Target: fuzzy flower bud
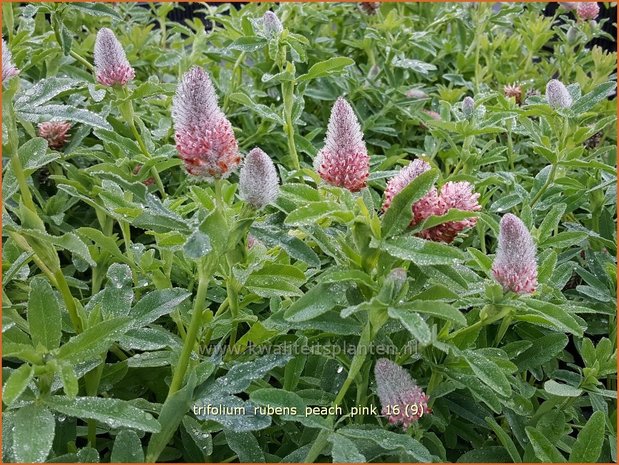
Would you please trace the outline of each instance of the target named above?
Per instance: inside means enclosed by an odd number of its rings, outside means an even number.
[[[104,86],[125,85],[134,78],[135,73],[127,59],[124,51],[114,32],[107,28],[101,28],[97,34],[94,51],[95,74],[97,81]]]
[[[481,207],[478,202],[480,194],[474,192],[474,186],[467,182],[448,182],[441,188],[440,197],[444,210],[441,214],[446,214],[451,209],[455,209],[472,212],[479,211]],[[474,217],[458,221],[452,221],[441,224],[421,232],[420,236],[430,240],[451,243],[461,231],[474,226],[478,219]]]
[[[535,292],[537,285],[536,247],[531,235],[526,226],[519,218],[512,214],[505,214],[501,220],[498,241],[498,247],[492,269],[494,277],[505,289],[521,294],[529,294]]]
[[[548,82],[546,89],[546,98],[550,106],[556,109],[559,108],[569,108],[572,104],[572,98],[564,84],[558,80],[553,79]]]
[[[71,127],[71,124],[67,122],[46,122],[38,124],[38,135],[47,140],[49,147],[53,149],[62,149],[69,139],[68,132]]]
[[[10,78],[19,74],[19,70],[14,66],[12,59],[12,55],[7,44],[3,38],[2,41],[2,80],[3,84]]]
[[[472,97],[468,96],[463,99],[462,106],[462,111],[465,117],[469,118],[473,116],[475,107],[475,103]]]
[[[596,19],[599,14],[600,10],[599,6],[597,2],[578,2],[576,8],[576,12],[578,17],[583,20],[591,20]]]
[[[355,113],[349,103],[339,96],[332,109],[325,141],[325,145],[319,152],[314,161],[314,167],[323,180],[329,184],[345,188],[353,192],[357,192],[365,187],[369,173],[369,158],[363,138],[363,134]]]
[[[259,148],[254,148],[246,157],[239,174],[239,193],[241,198],[250,205],[257,209],[261,209],[272,203],[277,199],[279,192],[279,181],[276,169],[270,157]]]
[[[420,89],[415,88],[411,88],[405,93],[406,97],[413,99],[423,99],[428,97],[427,93]]]
[[[241,160],[232,126],[218,106],[215,90],[207,72],[200,67],[193,67],[189,72],[185,73],[178,87],[173,100],[172,115],[174,122],[176,146],[188,174],[207,180],[215,178],[225,178],[237,167]]]
[[[277,36],[283,32],[283,26],[277,15],[271,11],[267,11],[263,16],[263,22],[264,32],[267,37],[273,37]]]
[[[374,371],[377,388],[377,393],[382,407],[381,414],[386,416],[390,424],[402,426],[405,430],[413,423],[419,420],[422,416],[431,412],[428,402],[429,398],[402,367],[385,358],[380,358],[376,363]]]

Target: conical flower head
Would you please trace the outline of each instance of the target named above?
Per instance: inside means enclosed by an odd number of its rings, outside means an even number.
[[[577,2],[576,11],[579,18],[585,20],[591,20],[596,19],[599,14],[600,10],[599,6],[597,2]]]
[[[68,140],[68,132],[71,127],[71,123],[61,121],[59,122],[46,122],[38,124],[38,132],[39,136],[47,140],[49,147],[53,149],[62,149]]]
[[[509,98],[512,97],[515,99],[516,104],[520,105],[522,101],[522,89],[518,84],[514,83],[515,84],[509,84],[505,85],[503,89],[504,91],[505,96]]]
[[[369,158],[360,125],[352,108],[347,101],[340,97],[335,103],[332,109],[325,141],[325,145],[317,155],[314,164],[316,170],[324,181],[335,186],[343,187],[353,192],[357,192],[365,187],[369,173]]]
[[[368,15],[376,15],[378,11],[380,8],[380,2],[362,2],[358,4],[359,9],[363,12]]]
[[[478,202],[479,194],[474,192],[474,186],[467,182],[447,182],[441,189],[439,197],[441,201],[441,206],[445,209],[439,214],[444,215],[451,209],[455,209],[472,212],[479,211],[481,207]],[[478,219],[474,217],[458,221],[452,221],[441,224],[421,232],[420,236],[430,240],[451,243],[461,231],[474,226]]]
[[[216,93],[208,73],[200,67],[194,67],[183,76],[173,100],[172,116],[174,121],[176,146],[186,170],[190,175],[209,180],[215,178],[225,178],[237,167],[241,160],[232,126],[218,106]]]
[[[385,213],[390,208],[393,198],[418,177],[418,176],[431,169],[431,167],[427,162],[417,159],[402,169],[392,178],[388,182],[384,193],[385,197],[382,209]],[[435,187],[432,187],[428,193],[421,199],[413,204],[412,209],[413,217],[411,222],[411,226],[416,224],[434,215],[440,215],[444,213],[445,209],[444,203],[439,196]]]
[[[475,103],[473,98],[469,96],[468,96],[463,99],[462,104],[462,111],[464,115],[466,118],[470,118],[474,113],[475,107]]]
[[[377,393],[382,407],[381,414],[386,416],[390,424],[399,425],[406,429],[414,422],[418,421],[424,414],[431,413],[428,403],[429,397],[417,386],[408,373],[400,366],[385,358],[380,358],[376,363],[374,371],[377,388]]]
[[[498,247],[492,269],[494,277],[505,289],[521,294],[529,294],[535,292],[537,284],[536,246],[530,233],[526,226],[519,218],[512,214],[505,214],[501,220],[498,242]]]
[[[275,166],[269,156],[259,148],[254,148],[246,157],[239,174],[239,194],[242,199],[256,209],[261,209],[272,203],[277,199],[279,192],[279,181]]]
[[[547,83],[546,92],[546,98],[550,106],[556,109],[559,108],[569,108],[572,104],[572,98],[564,84],[558,80],[552,79]]]
[[[3,38],[2,41],[2,80],[3,84],[10,78],[19,74],[19,70],[14,66],[12,59],[12,55],[7,44]]]
[[[97,34],[94,51],[95,74],[97,81],[104,86],[125,85],[134,78],[135,73],[127,59],[124,50],[115,35],[114,32],[107,28],[101,28]]]
[[[283,32],[283,26],[277,15],[271,11],[267,11],[263,16],[263,22],[264,34],[268,37],[275,37]]]

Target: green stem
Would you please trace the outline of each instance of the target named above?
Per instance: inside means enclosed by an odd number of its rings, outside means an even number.
[[[191,320],[181,354],[174,372],[173,377],[168,394],[168,398],[181,388],[185,375],[191,353],[196,342],[196,339],[202,318],[202,309],[206,296],[209,282],[216,260],[209,254],[201,260],[198,266],[198,288],[193,308]]]
[[[144,156],[149,159],[151,158],[150,154],[139,132],[136,127],[134,119],[129,120],[129,125],[136,140]],[[161,194],[163,199],[166,199],[166,194],[165,189],[159,174],[158,170],[154,166],[150,168],[150,172],[154,179]],[[131,109],[131,114],[133,114],[133,107]]]
[[[554,181],[555,176],[558,165],[558,163],[553,164],[550,172],[546,181],[534,197],[530,203],[530,207],[533,208],[535,204],[539,201],[542,196]]]
[[[84,58],[76,52],[72,50],[71,49],[70,54],[70,55],[78,61],[91,71],[94,71],[94,66]]]
[[[57,270],[54,274],[57,286],[63,298],[73,326],[77,334],[83,332],[83,326],[78,314],[77,308],[69,287],[62,270]]]
[[[294,138],[294,127],[292,121],[292,113],[294,101],[294,91],[295,81],[289,81],[287,82],[282,82],[282,90],[285,121],[284,130],[286,134],[290,156],[292,160],[292,165],[295,170],[300,170],[300,165],[299,158],[296,149]]]
[[[467,327],[461,329],[450,334],[446,338],[448,341],[456,337],[476,330],[482,327],[490,324],[501,319],[511,313],[512,309],[511,307],[505,307],[499,312],[495,315],[489,317],[485,319],[477,321],[477,322]]]
[[[364,328],[362,333],[349,369],[347,377],[339,391],[332,405],[334,408],[340,405],[350,386],[357,376],[361,369],[364,363],[368,353],[368,348],[371,342],[372,332],[369,321]],[[313,463],[320,454],[326,445],[330,430],[321,430],[305,458],[303,463]],[[333,424],[334,414],[327,417],[327,423]]]

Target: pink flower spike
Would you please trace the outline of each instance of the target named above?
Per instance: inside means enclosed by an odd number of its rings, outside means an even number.
[[[279,181],[276,169],[270,157],[259,148],[254,148],[246,157],[239,174],[239,195],[243,200],[256,209],[261,209],[272,203],[277,199],[279,192]]]
[[[69,138],[68,136],[68,132],[72,125],[67,122],[45,122],[38,125],[38,132],[39,136],[47,140],[49,147],[53,149],[61,149],[65,145]]]
[[[207,72],[201,68],[194,67],[183,76],[173,100],[172,116],[174,121],[176,146],[188,174],[207,180],[215,178],[225,178],[238,166],[241,160],[238,149],[238,144],[231,124],[220,109],[218,105],[215,90]]]
[[[498,241],[498,247],[492,269],[495,279],[503,286],[504,290],[510,290],[519,294],[529,294],[535,292],[537,284],[536,246],[530,233],[526,226],[519,218],[512,214],[505,214],[501,220]]]
[[[135,75],[134,69],[132,68],[120,43],[113,32],[107,28],[101,28],[97,34],[94,51],[95,74],[97,81],[101,84],[107,86],[119,85],[123,86],[133,79]]]
[[[377,393],[382,407],[381,414],[387,417],[389,423],[402,426],[405,430],[413,423],[419,420],[424,415],[432,412],[428,405],[429,397],[417,386],[408,373],[400,366],[385,358],[380,358],[376,363],[374,370],[377,388]]]
[[[448,182],[441,188],[440,197],[444,206],[444,210],[443,214],[447,213],[450,208],[467,211],[479,211],[481,207],[478,202],[479,194],[474,192],[473,186],[467,182]],[[451,243],[460,232],[474,226],[477,221],[477,217],[456,221],[447,222],[421,232],[420,236],[428,239],[447,243]]]
[[[283,26],[277,15],[271,11],[267,11],[263,16],[263,22],[264,34],[268,37],[275,37],[283,32]]]
[[[314,164],[315,169],[324,181],[332,185],[346,188],[352,192],[357,192],[365,187],[369,173],[369,158],[360,125],[350,104],[340,96],[332,108],[324,147],[320,150],[315,159]]]
[[[19,70],[14,66],[12,59],[12,55],[7,44],[3,38],[2,41],[2,80],[3,84],[9,79],[19,74]]]
[[[576,11],[579,18],[583,20],[592,20],[596,19],[599,14],[600,10],[599,6],[597,2],[577,2]]]

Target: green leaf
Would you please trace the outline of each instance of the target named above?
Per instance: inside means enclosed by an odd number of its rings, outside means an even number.
[[[298,413],[304,413],[305,403],[301,397],[295,393],[281,389],[273,388],[263,388],[250,392],[250,399],[255,403],[259,405],[268,406],[274,408],[290,408],[294,407]]]
[[[110,346],[123,334],[129,329],[132,320],[128,317],[122,317],[103,321],[89,328],[81,334],[73,337],[57,351],[57,358],[69,362],[81,362],[98,356],[107,351]]]
[[[201,231],[196,229],[188,238],[183,247],[184,254],[190,259],[197,260],[205,256],[212,251],[212,248],[209,236]]]
[[[283,230],[275,225],[271,225],[266,223],[254,223],[251,228],[251,232],[254,237],[262,242],[268,247],[273,247],[278,246],[285,250],[288,255],[294,259],[302,261],[315,268],[320,268],[320,258],[308,245],[298,238],[290,235],[287,228]]]
[[[2,400],[8,407],[24,392],[34,375],[34,369],[32,365],[26,363],[11,372],[2,390]]]
[[[526,306],[522,314],[519,312],[514,318],[558,330],[564,332],[569,332],[582,338],[583,333],[583,329],[573,315],[570,314],[566,309],[561,306],[552,304],[548,302],[539,301],[532,299],[527,299]]]
[[[562,351],[569,341],[568,337],[562,333],[552,333],[534,340],[532,346],[516,357],[513,361],[518,367],[519,371],[523,371],[537,368],[558,355]]]
[[[60,305],[50,284],[44,279],[40,277],[36,277],[31,280],[28,304],[28,323],[33,344],[35,348],[40,344],[48,350],[52,350],[59,347],[62,334],[61,325],[62,321],[62,317]]]
[[[39,404],[30,404],[17,410],[14,416],[13,441],[13,450],[15,461],[19,463],[38,463],[46,461],[48,455],[52,447],[55,430],[55,422],[53,414],[46,408]]]
[[[88,110],[81,109],[68,105],[49,104],[41,106],[29,107],[18,112],[21,118],[27,121],[38,123],[52,120],[57,121],[70,121],[85,124],[97,128],[112,130],[111,125],[104,119],[100,116]]]
[[[264,463],[266,460],[263,452],[255,436],[250,432],[236,432],[225,428],[224,431],[228,446],[235,452],[240,463]]]
[[[428,218],[419,224],[415,226],[415,230],[424,230],[429,229],[438,225],[454,221],[460,221],[475,217],[477,217],[479,213],[474,212],[455,209],[451,208],[448,212],[443,215],[437,216],[433,215]]]
[[[160,423],[149,414],[133,406],[128,402],[123,400],[112,398],[90,397],[79,397],[74,399],[64,396],[52,396],[45,400],[45,404],[50,408],[62,414],[78,418],[95,420],[114,428],[126,427],[141,431],[157,433],[161,428]]]
[[[49,77],[39,81],[34,85],[25,91],[20,93],[15,100],[15,109],[18,111],[32,107],[39,106],[51,100],[62,93],[71,90],[80,85],[80,82],[74,79],[63,77]],[[29,141],[23,145],[28,145]]]
[[[404,434],[400,434],[383,429],[356,427],[351,427],[347,426],[338,430],[338,433],[349,438],[369,440],[375,443],[383,449],[391,453],[397,450],[401,450],[411,455],[416,460],[420,462],[431,462],[432,458],[431,454],[423,445],[413,438]]]
[[[331,453],[334,463],[367,463],[366,457],[359,451],[354,442],[341,434],[334,433],[329,436],[328,440],[332,443],[332,449]]]
[[[103,16],[103,17],[107,16],[122,21],[123,19],[115,10],[108,6],[104,4],[94,2],[92,3],[77,3],[73,7],[85,13],[90,15],[99,17]]]
[[[90,299],[86,305],[85,310],[88,314],[98,306],[101,310],[101,314],[104,320],[120,317],[127,316],[131,309],[131,304],[133,300],[133,288],[132,272],[128,265],[115,263],[108,268],[107,275],[108,280],[105,288]]]
[[[465,255],[457,248],[444,244],[427,240],[412,236],[406,236],[388,240],[381,244],[382,248],[393,257],[410,261],[416,265],[420,266],[437,265],[452,265],[465,259]]]
[[[341,212],[341,207],[337,203],[329,201],[323,201],[319,202],[313,202],[298,208],[290,213],[285,220],[285,224],[291,226],[299,226],[303,225],[314,224],[318,221],[336,212]]]
[[[65,394],[70,398],[74,398],[77,396],[79,389],[78,379],[76,374],[72,365],[68,363],[62,363],[60,367],[60,374],[64,389]]]
[[[276,122],[280,125],[284,125],[284,121],[280,115],[267,106],[262,104],[259,104],[253,101],[251,97],[244,93],[236,92],[229,95],[230,100],[231,100],[247,107],[260,116],[265,119]]]
[[[600,411],[596,411],[591,416],[578,435],[576,440],[572,446],[572,450],[569,459],[570,462],[577,463],[590,463],[597,462],[600,456],[605,437],[605,417],[604,413]]]
[[[144,453],[141,442],[137,434],[131,430],[121,430],[116,436],[113,446],[110,461],[113,463],[140,463],[144,462]]]
[[[307,73],[298,77],[297,82],[300,83],[335,74],[340,72],[348,66],[352,65],[356,62],[350,58],[344,57],[333,57],[324,61],[318,62],[311,67]]]
[[[339,299],[332,290],[330,285],[324,284],[318,284],[312,288],[285,310],[284,317],[287,320],[293,322],[299,322],[313,319],[327,312],[335,307],[338,303]]]
[[[547,240],[550,236],[553,230],[558,226],[559,222],[565,211],[567,205],[564,203],[560,203],[554,205],[544,218],[538,230],[538,234],[539,242],[543,242]]]
[[[574,114],[579,115],[593,108],[595,105],[613,95],[615,91],[616,83],[611,81],[599,85],[592,91],[581,97],[572,105],[570,109]]]
[[[29,140],[18,148],[19,157],[24,169],[28,175],[31,174],[38,169],[55,160],[61,157],[57,154],[47,154],[48,143],[44,138],[36,137]]]
[[[146,462],[155,462],[174,434],[181,422],[184,415],[189,411],[197,379],[194,372],[189,375],[187,383],[184,387],[167,397],[162,407],[158,420],[162,428],[152,435],[148,445],[146,457]]]
[[[530,441],[536,456],[541,462],[565,462],[566,460],[556,447],[538,430],[530,426],[525,428],[526,433]]]
[[[423,345],[429,345],[431,341],[431,330],[423,318],[414,312],[399,308],[389,307],[388,311],[389,317],[399,320],[402,324],[411,334],[415,338]]]
[[[478,378],[501,396],[507,397],[511,395],[512,391],[510,384],[502,370],[497,364],[478,352],[468,349],[462,352],[462,354],[473,371]]]
[[[381,226],[382,237],[386,239],[402,232],[409,226],[412,220],[412,205],[423,197],[431,188],[438,178],[439,174],[438,170],[431,169],[418,176],[393,198],[389,208],[382,218],[382,228]]]
[[[453,306],[444,302],[436,301],[413,300],[398,307],[404,310],[427,314],[446,320],[451,321],[460,326],[466,326],[467,322],[463,314]]]
[[[246,37],[241,37],[232,42],[227,48],[234,50],[238,50],[246,52],[253,52],[262,49],[267,44],[267,40],[263,38],[254,36],[244,36]]]
[[[275,368],[285,365],[292,357],[288,355],[270,354],[249,362],[241,362],[236,364],[229,370],[227,374],[217,379],[208,392],[215,392],[219,395],[226,394],[234,394],[244,391],[255,380],[260,379]]]
[[[299,296],[304,295],[299,288],[306,280],[305,274],[298,268],[292,265],[275,264],[265,266],[251,274],[245,282],[245,287],[252,292],[262,297],[271,298],[269,297]]]
[[[521,463],[522,459],[513,441],[501,426],[491,417],[486,417],[485,420],[495,433],[497,437],[501,443],[505,448],[509,454],[514,463]]]
[[[544,390],[550,394],[562,397],[578,397],[582,394],[583,390],[566,384],[559,383],[554,380],[549,380],[544,383]]]
[[[144,326],[153,322],[162,316],[170,313],[181,303],[188,298],[191,294],[183,289],[177,288],[172,289],[156,290],[145,295],[132,309],[130,313],[132,328],[139,328]]]

